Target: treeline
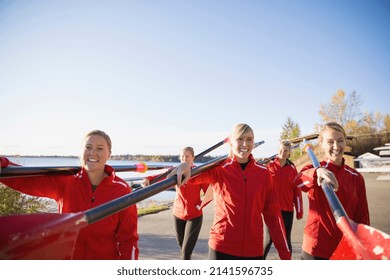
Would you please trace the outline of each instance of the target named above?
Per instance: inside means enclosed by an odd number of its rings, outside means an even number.
[[[357,157],[367,152],[373,153],[374,154],[379,155],[379,151],[375,151],[373,150],[374,148],[382,146],[387,143],[390,143],[390,132],[384,132],[380,133],[372,133],[360,135],[355,135],[356,139],[351,140],[349,144],[351,148],[351,155]]]

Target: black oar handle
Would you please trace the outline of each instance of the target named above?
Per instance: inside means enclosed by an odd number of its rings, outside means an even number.
[[[321,181],[321,186],[331,208],[336,221],[340,219],[338,218],[345,217],[349,218],[348,217],[343,207],[336,194],[332,185],[324,180]],[[321,167],[321,166],[315,155],[312,147],[310,144],[306,144],[304,148],[304,149],[308,154],[314,167],[316,168]]]
[[[228,138],[225,138],[225,139],[221,141],[209,148],[198,154],[194,157],[194,161],[198,160],[199,158],[212,151],[226,143],[228,140]],[[150,184],[152,184],[159,181],[164,178],[171,172],[173,168],[171,168],[165,172],[153,178],[150,182]]]
[[[228,140],[228,138],[225,138],[225,139],[221,141],[213,146],[205,150],[194,157],[194,161],[198,160],[200,158],[210,152],[221,146],[227,142]]]

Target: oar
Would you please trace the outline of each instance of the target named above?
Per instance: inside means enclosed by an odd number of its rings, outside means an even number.
[[[263,159],[258,161],[258,163],[263,164],[264,164],[274,159],[277,155],[278,154],[275,154],[267,158],[265,158]],[[291,150],[292,150],[299,147],[301,145],[297,144],[294,144],[296,145],[291,146]]]
[[[313,133],[315,134],[310,134],[303,136],[298,137],[289,139],[290,142],[293,143],[297,143],[309,140],[315,139],[319,137],[319,134],[317,133]],[[355,136],[348,135],[347,138],[348,140],[352,140],[356,138]]]
[[[194,161],[198,160],[199,159],[203,156],[221,146],[227,142],[228,140],[228,138],[226,138],[211,147],[198,154],[194,157]],[[173,168],[172,168],[157,176],[150,181],[150,184],[152,184],[166,177],[170,172]]]
[[[74,174],[80,171],[81,167],[79,166],[54,166],[32,167],[14,166],[12,167],[2,168],[0,172],[0,177],[2,178],[20,176],[29,176],[44,175],[67,174]],[[156,170],[170,168],[173,166],[159,165],[148,165],[144,163],[137,163],[130,165],[114,165],[112,166],[116,172],[130,172],[130,171],[142,173],[146,172],[148,170]]]
[[[331,258],[332,259],[357,259],[370,260],[381,259],[390,260],[390,236],[387,234],[379,230],[363,224],[358,224],[349,219],[343,207],[333,189],[332,185],[324,180],[322,179],[321,186],[332,210],[337,225],[343,234],[343,237]],[[305,144],[304,149],[308,154],[315,168],[320,167],[319,163],[310,144]]]
[[[86,226],[116,213],[134,204],[169,188],[176,184],[177,180],[176,175],[159,182],[148,187],[121,197],[91,209],[77,213],[55,214],[38,214],[6,216],[0,217],[0,228],[2,229],[0,233],[0,259],[70,259],[73,254],[74,247],[77,237],[79,231]],[[191,177],[210,169],[223,162],[229,156],[226,155],[210,161],[191,170]]]
[[[130,178],[123,178],[123,180],[125,180],[127,182],[141,181],[146,178],[144,177],[132,177]]]
[[[290,148],[293,149],[297,148],[301,145],[295,143],[300,143],[300,142],[314,139],[318,138],[319,134],[317,133],[313,133],[315,134],[310,134],[303,136],[293,138],[289,139],[285,139],[288,140],[290,143],[295,144]],[[263,164],[267,163],[269,161],[274,159],[277,155],[278,154],[275,154],[271,156],[258,161],[258,163]]]

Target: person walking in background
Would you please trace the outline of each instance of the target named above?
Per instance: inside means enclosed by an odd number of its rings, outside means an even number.
[[[346,146],[346,132],[340,124],[333,122],[329,122],[323,126],[319,136],[319,142],[320,148],[325,152],[325,159],[320,163],[321,167],[315,168],[310,164],[303,168],[294,181],[294,185],[298,187],[308,195],[309,205],[308,216],[304,232],[301,258],[305,260],[330,259],[342,238],[342,233],[337,225],[330,207],[321,187],[321,181],[326,180],[333,186],[337,196],[344,208],[349,218],[355,222],[369,225],[370,223],[368,204],[367,200],[365,182],[363,176],[354,169],[346,165],[343,156]]]
[[[81,157],[81,171],[74,175],[54,175],[26,177],[0,178],[1,182],[9,187],[27,194],[35,196],[47,197],[56,200],[59,206],[59,213],[73,213],[87,210],[132,192],[130,188],[122,178],[117,177],[112,167],[106,164],[111,155],[112,146],[110,137],[104,132],[99,130],[90,131],[85,137],[83,145],[83,153]],[[73,255],[73,259],[112,259],[116,260],[123,259],[138,259],[138,241],[137,224],[138,220],[137,209],[134,205],[119,212],[81,229],[77,238]]]
[[[201,192],[205,193],[208,187],[208,184],[191,185],[193,184],[188,183],[176,188],[176,195],[173,206],[173,216],[175,235],[180,248],[180,256],[182,260],[190,260],[193,251],[197,242],[202,225],[203,219],[203,212],[199,207],[201,203]],[[195,158],[194,149],[191,147],[186,147],[182,149],[179,157],[181,162],[186,162],[191,165],[191,168],[195,167],[193,163]],[[144,186],[148,186],[151,180],[157,176],[150,176],[145,178],[142,185]]]
[[[302,197],[301,190],[293,184],[295,178],[297,174],[296,168],[293,162],[289,160],[291,149],[291,142],[285,140],[280,143],[278,150],[278,155],[266,165],[272,176],[275,190],[278,200],[280,209],[284,224],[289,249],[292,253],[291,235],[294,215],[294,206],[295,208],[297,221],[303,218]],[[272,244],[272,239],[270,238],[268,229],[266,227],[265,234],[264,258],[266,259]]]
[[[246,124],[239,124],[234,126],[229,138],[230,151],[229,158],[219,165],[192,178],[187,182],[192,185],[201,184],[212,184],[214,195],[215,212],[213,225],[210,232],[209,247],[209,259],[217,260],[228,259],[263,259],[263,226],[262,215],[269,229],[281,259],[292,259],[288,247],[282,220],[276,197],[273,190],[271,176],[267,168],[255,161],[251,152],[254,146],[254,134],[252,128]],[[190,172],[190,164],[182,163],[171,172],[171,176],[176,174],[179,181],[183,174],[188,180]]]

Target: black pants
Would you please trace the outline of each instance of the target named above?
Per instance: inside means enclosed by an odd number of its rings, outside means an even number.
[[[263,256],[247,257],[243,257],[231,255],[216,251],[210,248],[209,249],[209,259],[212,260],[263,260],[264,258]]]
[[[286,233],[286,237],[289,249],[291,254],[292,254],[292,250],[291,235],[293,223],[294,212],[285,211],[281,211],[281,213],[283,220]],[[269,238],[269,242],[264,246],[264,258],[265,260],[270,250],[272,244],[272,240],[270,236]],[[268,234],[269,236],[269,232],[268,230]]]
[[[194,248],[198,239],[202,224],[203,219],[203,215],[198,217],[191,220],[183,220],[178,218],[174,215],[174,227],[176,235],[176,238],[180,248],[180,256],[182,260],[190,260]]]

